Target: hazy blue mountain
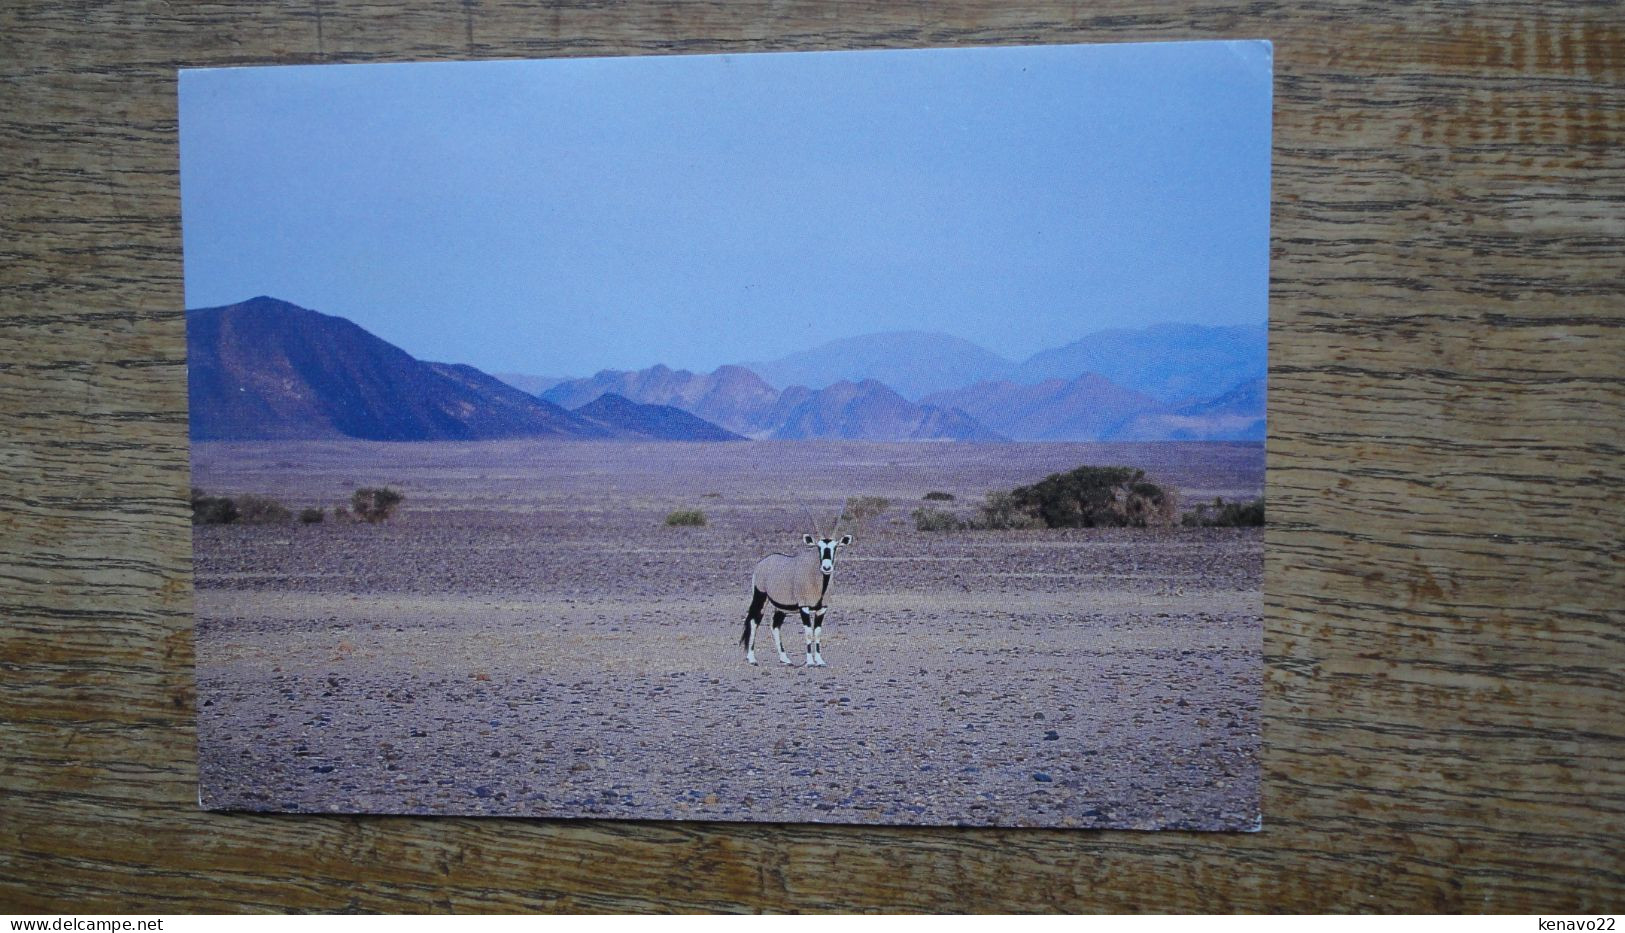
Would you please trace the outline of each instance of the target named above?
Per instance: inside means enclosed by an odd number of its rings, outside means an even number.
[[[1266,383],[1264,378],[1246,380],[1213,398],[1189,404],[1170,411],[1148,413],[1132,418],[1115,428],[1106,438],[1114,440],[1264,440],[1266,436]]]
[[[471,408],[467,402],[455,402],[465,421],[474,428],[473,433],[479,437],[564,436],[592,438],[600,435],[591,426],[574,417],[567,425],[562,419],[571,414],[561,407],[545,402],[469,365],[424,361],[423,365],[460,387],[475,401]],[[534,430],[537,417],[561,430],[540,432]]]
[[[192,438],[200,440],[292,439],[346,437],[389,441],[466,440],[511,437],[591,438],[604,436],[604,430],[553,404],[533,398],[471,367],[424,363],[348,321],[264,296],[233,305],[187,311],[188,375]]]
[[[1003,378],[1013,370],[1014,363],[968,340],[940,333],[914,332],[890,332],[840,339],[774,360],[744,364],[774,386],[804,385],[816,389],[844,381],[880,380],[907,399],[916,400],[927,393],[963,387],[981,381]]]
[[[561,383],[568,381],[570,377],[557,377],[503,372],[491,374],[496,378],[530,395],[537,396],[549,389]]]
[[[1212,396],[1248,379],[1263,378],[1267,372],[1266,325],[1215,327],[1185,324],[1157,324],[1140,330],[1104,330],[1058,348],[1037,353],[1012,371],[1011,381],[1030,384],[1053,378],[1071,380],[1084,373],[1097,373],[1119,386],[1174,404]]]
[[[1051,379],[1030,386],[1007,381],[985,382],[961,389],[935,393],[921,400],[925,403],[960,409],[991,429],[1017,440],[1096,441],[1137,415],[1163,411],[1166,407],[1148,395],[1128,390],[1096,374],[1088,373],[1071,380]]]
[[[913,403],[877,380],[866,380],[857,383],[842,381],[806,395],[786,416],[771,436],[778,439],[855,439],[885,441],[949,440],[954,441],[992,441],[1005,439],[963,412],[954,409]]]
[[[584,414],[593,401],[615,395],[640,404],[669,406],[740,435],[786,439],[840,438],[878,440],[990,440],[999,437],[961,412],[913,403],[877,380],[841,381],[817,391],[797,384],[778,392],[749,370],[727,365],[710,374],[696,374],[659,365],[638,371],[604,371],[588,378],[562,383],[543,393],[543,398]]]
[[[618,394],[607,393],[574,410],[575,414],[624,438],[672,441],[737,441],[745,438],[675,407],[634,402]]]
[[[1065,345],[1040,352],[1017,364],[969,341],[946,334],[919,332],[878,333],[836,340],[776,360],[744,364],[774,386],[806,385],[816,389],[841,381],[879,380],[911,400],[993,381],[1032,386],[1055,378],[1068,383],[1092,372],[1121,387],[1172,405],[1209,397],[1246,379],[1263,377],[1267,368],[1266,325],[1214,327],[1188,324],[1157,324],[1139,329],[1118,329],[1095,332]]]
[[[1177,410],[1176,414],[1192,416],[1213,415],[1238,415],[1261,418],[1265,415],[1267,396],[1267,379],[1262,377],[1242,381],[1214,398],[1189,404]]]
[[[616,394],[635,402],[675,407],[736,433],[748,435],[761,433],[772,427],[771,413],[779,401],[780,393],[748,369],[738,366],[724,366],[706,375],[657,365],[643,370],[631,371],[604,370],[591,377],[563,382],[543,392],[541,398],[574,410],[606,394]]]
[[[705,375],[659,365],[633,372],[611,371],[547,386],[539,397],[522,390],[549,380],[510,374],[518,387],[468,365],[422,362],[348,321],[264,297],[230,306],[187,312],[193,437],[203,439],[354,437],[381,440],[479,439],[509,437],[715,439],[750,437],[894,440],[1097,440],[1246,439],[1264,437],[1264,328],[1157,325],[1137,331],[1103,331],[1015,365],[967,341],[939,334],[891,333],[838,341],[760,367],[781,377],[793,372],[811,377],[778,389],[746,366],[725,366]],[[836,374],[871,371],[879,375],[847,379]]]
[[[786,388],[779,396],[773,407],[764,416],[764,421],[767,426],[759,436],[769,436],[788,421],[793,413],[816,394],[811,388],[797,385]]]

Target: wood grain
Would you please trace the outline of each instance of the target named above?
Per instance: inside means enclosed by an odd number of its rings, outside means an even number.
[[[30,1],[0,7],[0,793],[0,911],[431,910],[1275,910],[1618,911],[1625,900],[1625,647],[1621,496],[1625,494],[1625,12],[1618,3],[1165,3],[571,2],[50,3]],[[195,808],[186,413],[175,101],[177,66],[1182,39],[1267,36],[1276,42],[1267,649],[1265,831],[1252,836],[220,815]]]

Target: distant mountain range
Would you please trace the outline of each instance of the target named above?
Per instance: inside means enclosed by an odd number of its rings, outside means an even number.
[[[1031,385],[1055,378],[1069,382],[1091,373],[1163,403],[1177,405],[1208,398],[1246,380],[1265,377],[1267,365],[1267,329],[1265,325],[1216,327],[1185,324],[1155,324],[1140,330],[1101,330],[1064,346],[1040,352],[1017,364],[975,344],[950,335],[918,332],[881,333],[837,340],[770,362],[745,364],[769,383],[782,389],[791,385],[825,386],[840,380],[859,382],[868,378],[882,381],[910,400],[919,401],[987,381]]]
[[[1140,330],[1104,330],[1064,346],[1033,355],[1012,372],[1014,382],[1035,382],[1051,378],[1072,379],[1085,372],[1098,374],[1122,387],[1154,397],[1163,403],[1178,404],[1209,398],[1243,382],[1265,377],[1267,368],[1267,325],[1213,327],[1185,324],[1156,324]]]
[[[651,440],[721,441],[746,440],[743,436],[734,433],[672,406],[636,403],[618,394],[608,393],[574,410],[577,416],[602,426],[612,434]]]
[[[777,423],[776,408],[782,394],[749,370],[738,366],[724,366],[705,376],[657,365],[640,371],[603,371],[589,378],[562,382],[541,393],[542,399],[570,409],[578,408],[605,394],[613,393],[638,402],[676,407],[743,435],[757,435],[770,431]]]
[[[735,436],[684,412],[644,405],[606,403],[581,414],[525,393],[468,365],[422,362],[344,319],[315,312],[272,298],[260,297],[234,305],[188,311],[187,324],[190,430],[194,440],[239,440],[353,438],[384,441],[475,440],[517,437],[546,437],[566,439],[727,439]]]
[[[886,333],[832,342],[774,362],[724,366],[707,375],[658,365],[638,371],[602,371],[589,378],[559,382],[540,397],[572,409],[608,391],[634,400],[676,406],[740,434],[760,438],[865,438],[870,439],[1088,441],[1102,440],[1259,439],[1264,436],[1265,327],[1206,327],[1174,324],[1133,331],[1106,331],[1015,364],[958,337],[916,332]]]
[[[592,377],[561,383],[541,394],[542,399],[573,410],[609,393],[641,402],[679,408],[736,433],[757,438],[793,439],[832,438],[883,440],[1000,440],[1000,436],[961,412],[910,402],[878,380],[840,381],[819,390],[796,385],[779,392],[748,369],[738,366],[724,366],[707,375],[659,365],[635,372],[603,371]]]
[[[930,393],[959,388],[981,381],[1003,378],[1013,371],[1016,364],[970,341],[944,334],[921,332],[890,332],[837,340],[769,362],[745,364],[772,385],[782,389],[795,385],[821,387],[844,381],[860,383],[866,380],[880,380],[904,398],[915,401]]]
[[[841,381],[817,391],[792,394],[797,403],[785,413],[784,420],[771,433],[772,438],[793,440],[828,438],[894,441],[934,440],[973,441],[1007,440],[958,409],[912,403],[879,381],[868,379],[861,382]]]
[[[925,402],[962,410],[992,428],[1019,440],[1092,440],[1108,438],[1117,427],[1136,416],[1161,411],[1164,407],[1154,398],[1125,388],[1095,373],[1087,373],[1072,380],[1050,379],[1029,386],[1005,380],[979,383],[969,387],[927,396]]]
[[[1246,380],[1216,398],[1181,406],[1170,411],[1144,412],[1114,427],[1103,439],[1130,441],[1157,440],[1264,440],[1266,436],[1265,401],[1265,378]]]
[[[530,395],[539,395],[543,392],[562,382],[568,381],[568,377],[561,377],[543,376],[515,373],[492,373],[493,377]]]
[[[728,366],[700,374],[659,365],[636,371],[606,370],[579,380],[506,373],[499,379],[468,365],[422,362],[350,322],[264,296],[235,305],[187,312],[193,437],[200,440],[348,437],[382,440],[471,440],[507,437],[721,441],[745,438],[988,441],[1006,440],[1183,440],[1260,439],[1264,436],[1265,328],[1159,325],[1136,331],[1105,331],[1016,363],[954,336],[917,332],[887,333],[836,341],[771,362]]]

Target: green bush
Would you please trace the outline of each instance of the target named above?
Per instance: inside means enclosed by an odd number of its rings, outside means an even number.
[[[300,512],[299,517],[300,522],[306,524],[314,524],[323,522],[324,518],[324,509],[317,507],[304,509]]]
[[[1135,468],[1083,466],[1068,472],[1053,474],[1035,484],[1011,490],[1008,506],[1013,512],[1025,512],[1037,517],[1044,526],[1052,528],[1083,527],[1144,527],[1151,524],[1167,524],[1173,521],[1176,508],[1176,494],[1146,480],[1144,471]]]
[[[291,521],[293,517],[291,511],[276,500],[266,496],[246,494],[236,498],[236,507],[239,514],[238,522],[245,524],[279,524]]]
[[[702,510],[676,510],[666,516],[665,521],[666,526],[703,526],[707,525],[707,519]]]
[[[847,499],[841,521],[854,521],[860,524],[864,524],[882,514],[890,508],[891,504],[889,500],[881,497],[869,496],[861,496]]]
[[[1065,473],[1055,473],[1032,485],[988,493],[977,514],[968,518],[940,509],[922,507],[913,511],[917,531],[948,531],[972,529],[1001,530],[1082,527],[1139,527],[1172,524],[1176,516],[1176,493],[1146,480],[1144,471],[1127,467],[1100,467],[1084,466]],[[952,500],[951,494],[934,492],[926,494],[937,501]]]
[[[1182,517],[1182,524],[1188,527],[1260,527],[1265,525],[1265,502],[1262,498],[1248,502],[1227,502],[1221,497],[1217,497],[1211,505],[1200,504]]]
[[[202,489],[191,488],[190,502],[192,510],[192,524],[197,525],[228,524],[238,521],[239,513],[235,502],[228,497],[208,496]]]
[[[981,514],[974,523],[976,527],[996,530],[1045,528],[1043,520],[1030,509],[1019,503],[1012,492],[995,491],[987,494],[985,502],[981,508]]]
[[[368,523],[379,523],[389,519],[400,502],[404,500],[403,494],[389,487],[359,488],[353,494],[351,500],[351,509],[357,518]]]
[[[921,507],[913,510],[912,515],[917,531],[928,532],[954,531],[966,529],[970,525],[958,516],[950,512],[932,508]]]
[[[945,491],[933,490],[926,493],[923,498],[928,501],[954,501],[956,497],[951,493]]]

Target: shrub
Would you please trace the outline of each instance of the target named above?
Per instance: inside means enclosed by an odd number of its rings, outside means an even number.
[[[238,521],[245,524],[277,524],[289,522],[293,517],[291,511],[276,500],[269,497],[246,493],[235,500],[239,516]]]
[[[303,509],[299,515],[300,522],[306,524],[312,524],[321,523],[324,518],[324,509],[317,507]]]
[[[209,496],[202,490],[194,487],[191,491],[190,501],[192,509],[192,521],[193,525],[228,524],[237,521],[239,514],[235,501],[227,497]]]
[[[923,498],[928,501],[954,501],[956,497],[951,493],[945,491],[933,490],[926,493]]]
[[[921,507],[913,510],[912,514],[917,531],[928,532],[954,531],[966,529],[969,524],[953,513],[947,511],[931,508]]]
[[[1030,509],[1018,503],[1013,493],[997,491],[988,493],[979,518],[975,523],[976,527],[999,530],[1010,529],[1028,529],[1045,527],[1043,520]]]
[[[1262,498],[1248,502],[1227,502],[1221,497],[1217,497],[1211,505],[1200,504],[1192,511],[1185,514],[1180,522],[1187,527],[1258,527],[1265,525],[1265,503]]]
[[[923,506],[913,511],[917,531],[945,531],[971,529],[1012,530],[1041,528],[1145,526],[1171,524],[1176,516],[1176,493],[1145,480],[1144,472],[1131,467],[1081,467],[1065,473],[1053,474],[1032,485],[988,493],[977,515],[968,519],[947,511]],[[951,494],[937,493],[938,501]]]
[[[666,516],[665,521],[666,526],[704,526],[708,523],[705,514],[699,510],[676,510]]]
[[[1164,524],[1172,521],[1176,506],[1174,493],[1146,480],[1144,472],[1135,468],[1083,466],[1068,472],[1053,474],[1033,485],[1016,488],[1010,492],[1009,509],[1033,514],[1047,527],[1144,527],[1149,524]]]
[[[368,523],[376,523],[385,521],[391,517],[395,509],[404,498],[403,494],[389,487],[359,488],[353,494],[351,500],[351,509],[357,518]]]
[[[889,509],[891,504],[889,500],[884,498],[871,496],[863,496],[847,499],[841,521],[855,521],[860,524],[864,524],[877,517]]]

